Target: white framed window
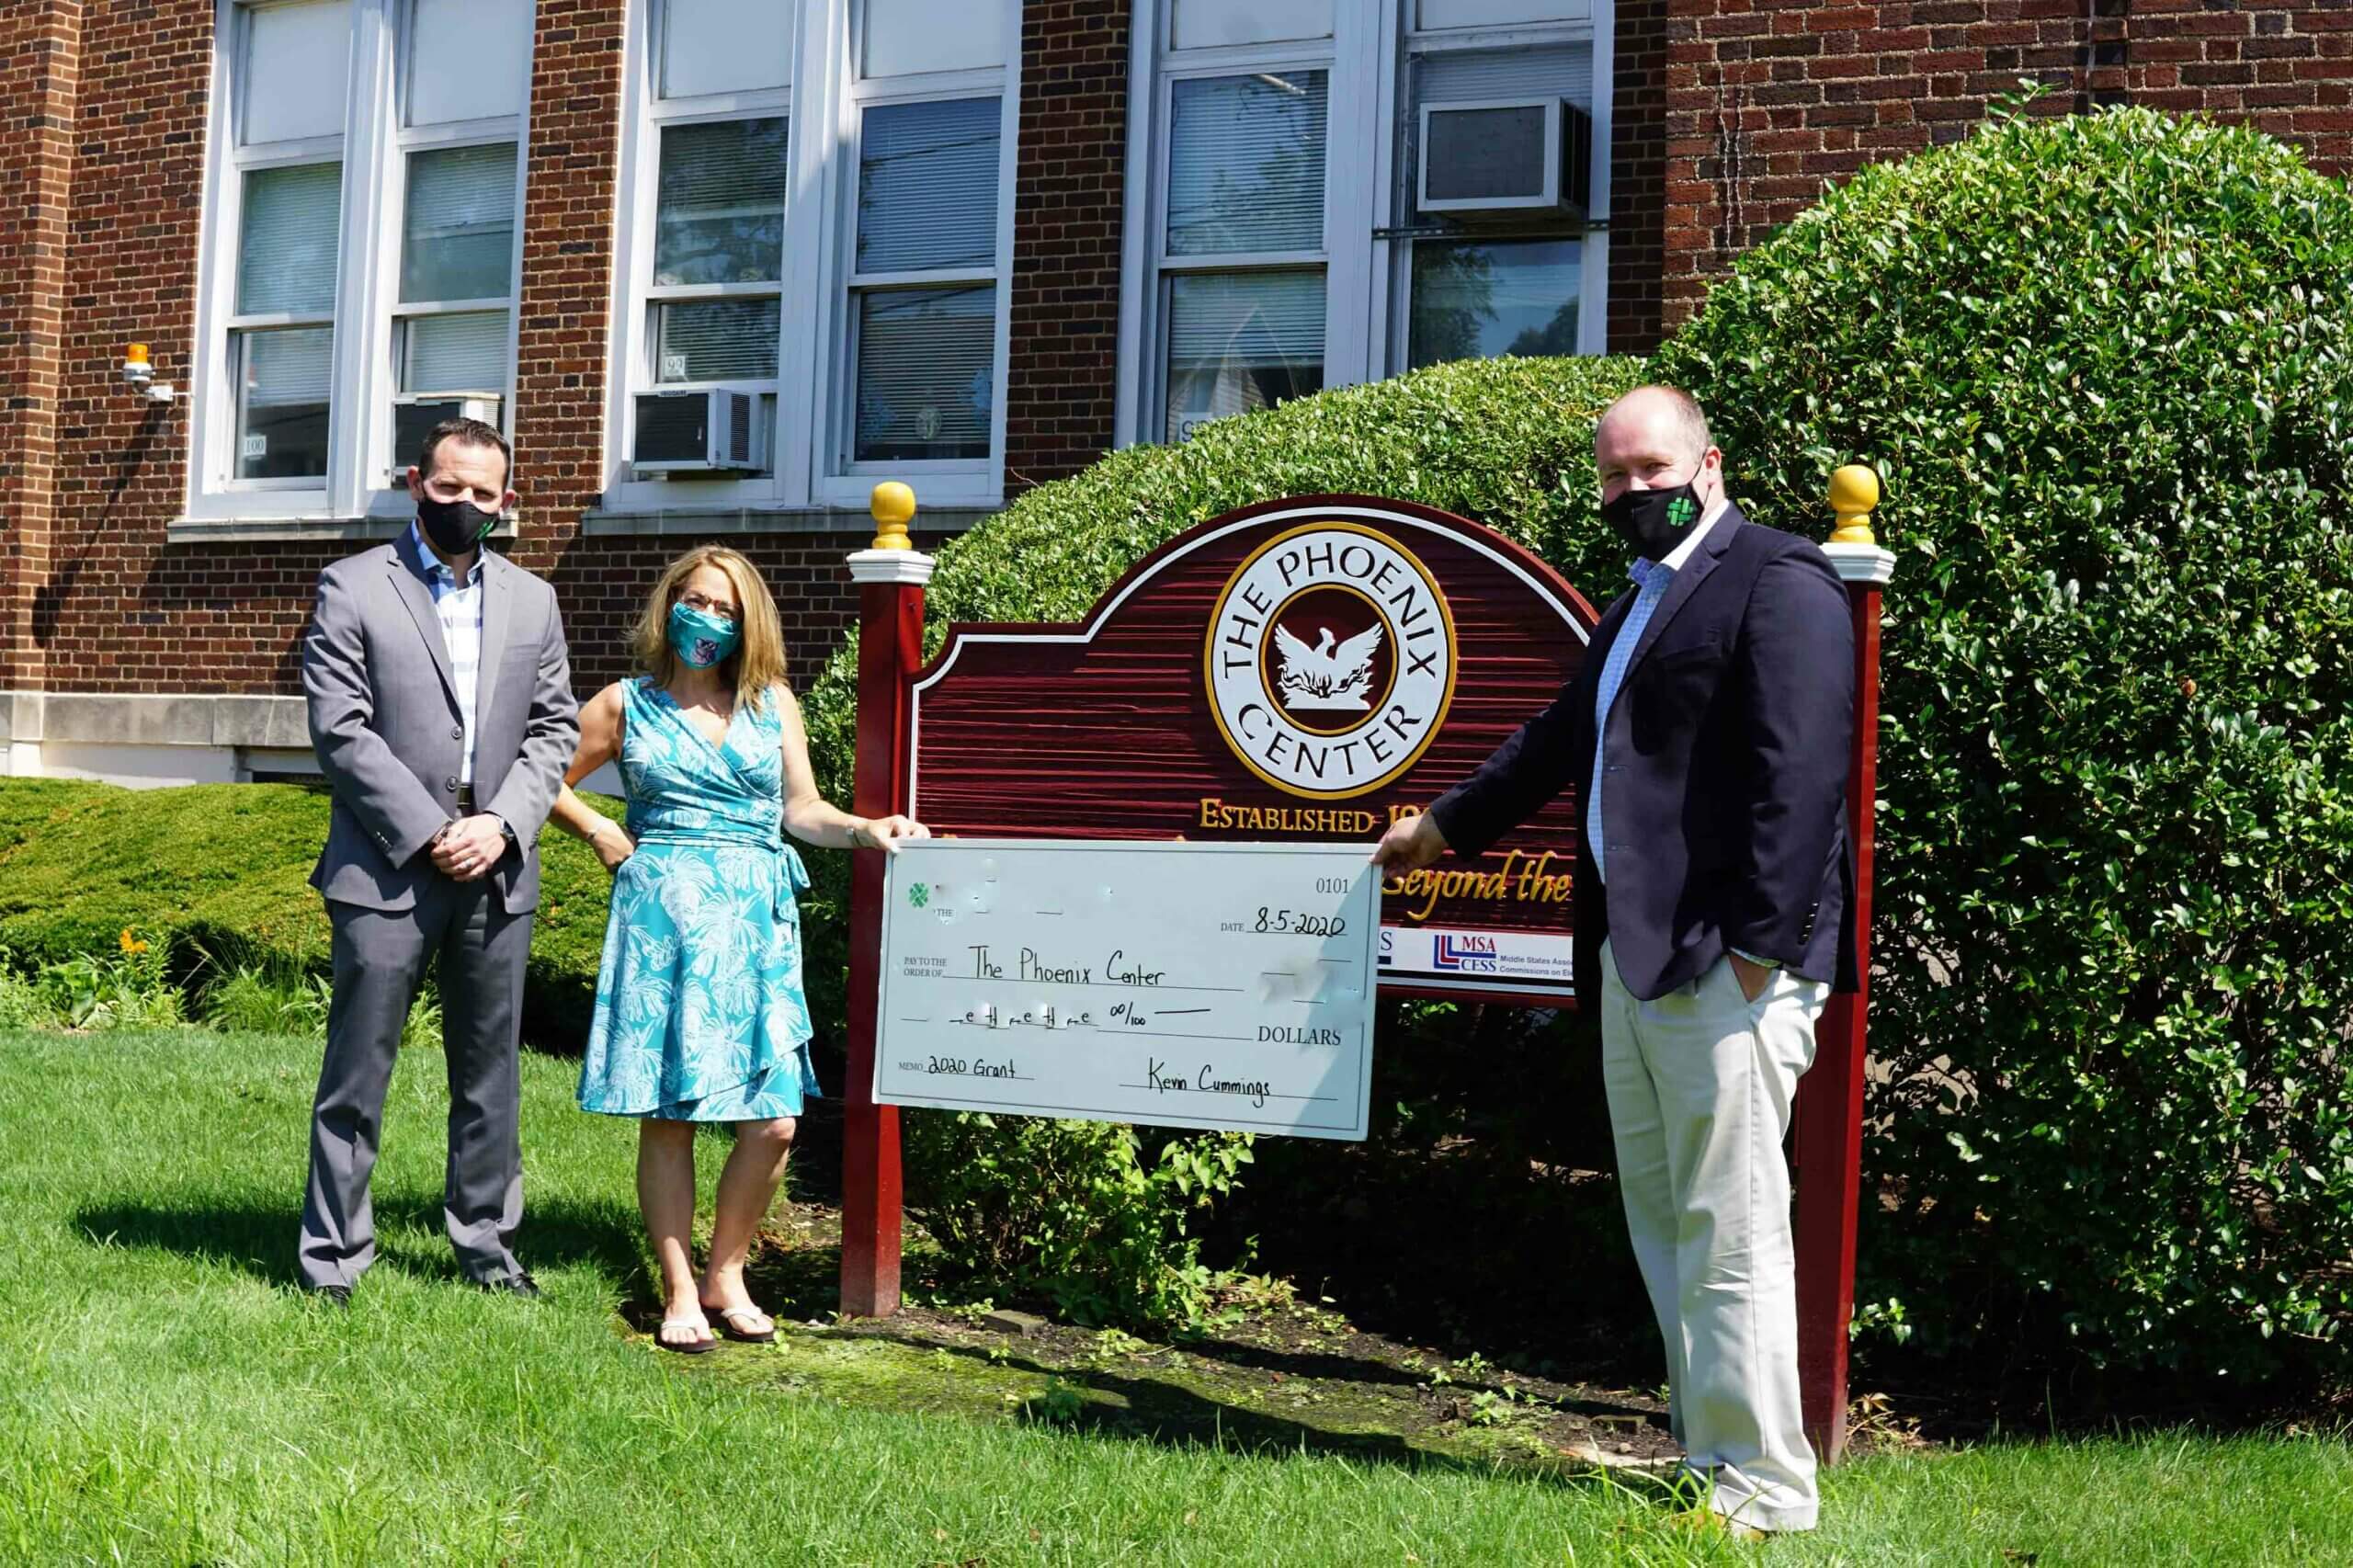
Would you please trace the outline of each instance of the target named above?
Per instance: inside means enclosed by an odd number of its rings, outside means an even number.
[[[523,131],[533,0],[220,0],[216,12],[216,70],[191,413],[190,517],[210,518],[348,517],[402,510],[392,488],[425,427],[460,410],[507,424],[514,358]]]
[[[1165,209],[1160,231],[1158,301],[1162,440],[1181,441],[1199,421],[1267,407],[1324,385],[1329,289],[1325,232],[1330,70],[1320,66],[1173,77],[1166,85]]]
[[[1316,391],[1468,356],[1601,352],[1604,344],[1611,7],[1569,0],[1138,0],[1131,71],[1131,167],[1154,170],[1154,180],[1130,182],[1124,252],[1118,433],[1120,442],[1184,440],[1199,423]],[[1424,109],[1505,102],[1552,107],[1552,121],[1583,134],[1552,163],[1564,167],[1558,203],[1495,202],[1491,211],[1419,210],[1420,129]],[[1548,122],[1533,112],[1508,117],[1518,124]]]
[[[877,475],[924,477],[927,500],[991,503],[1002,494],[1003,415],[1017,0],[634,0],[623,161],[605,506],[617,513],[862,505]],[[720,396],[739,392],[757,399],[748,461],[680,460],[668,444]]]
[[[936,463],[987,463],[992,454],[999,257],[996,244],[1001,105],[994,97],[877,104],[861,110],[856,222],[847,316],[849,409],[842,422],[849,471]]]

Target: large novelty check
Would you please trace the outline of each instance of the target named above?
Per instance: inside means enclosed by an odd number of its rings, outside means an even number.
[[[1361,1140],[1366,1136],[1378,934],[1378,881],[1365,844],[1315,846],[940,838],[904,844],[889,863],[874,1096],[881,1103]]]

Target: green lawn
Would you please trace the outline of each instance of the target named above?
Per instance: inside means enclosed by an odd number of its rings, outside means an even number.
[[[527,1058],[528,1258],[552,1299],[536,1307],[460,1290],[439,1230],[441,1063],[424,1051],[397,1076],[377,1189],[383,1255],[348,1315],[311,1307],[288,1289],[315,1044],[193,1031],[0,1040],[0,1562],[946,1562],[1382,1563],[1678,1562],[2341,1563],[2353,1561],[2353,1460],[2342,1441],[2191,1437],[2012,1445],[1852,1465],[1828,1478],[1824,1531],[1757,1550],[1692,1536],[1655,1500],[1612,1484],[1451,1464],[1231,1449],[839,1403],[746,1350],[691,1362],[655,1354],[618,1316],[641,1293],[627,1127],[573,1111],[568,1062]]]

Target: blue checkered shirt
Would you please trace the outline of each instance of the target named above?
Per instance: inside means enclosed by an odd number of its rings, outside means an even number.
[[[483,633],[483,558],[479,548],[465,584],[460,585],[453,572],[426,547],[416,524],[413,522],[405,540],[413,562],[420,569],[436,606],[458,698],[462,735],[459,779],[469,789],[473,781],[477,687]]]
[[[1607,773],[1608,719],[1644,631],[1680,568],[1725,510],[1720,499],[1715,508],[1660,562],[1637,558],[1628,571],[1637,594],[1612,642],[1597,686],[1595,718],[1597,741],[1594,771],[1586,795],[1586,833],[1598,880],[1607,884],[1602,805],[1604,779]]]

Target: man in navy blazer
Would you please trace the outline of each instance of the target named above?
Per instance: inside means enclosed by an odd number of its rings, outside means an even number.
[[[1853,988],[1852,871],[1845,804],[1854,709],[1852,637],[1847,595],[1827,559],[1813,542],[1747,522],[1725,494],[1722,459],[1696,402],[1672,387],[1641,387],[1617,401],[1596,429],[1603,517],[1635,552],[1631,585],[1604,613],[1576,678],[1470,778],[1384,835],[1374,858],[1400,869],[1481,853],[1563,790],[1574,790],[1582,828],[1574,881],[1576,994],[1601,1017],[1608,1095],[1629,1229],[1667,1351],[1673,1427],[1717,1513],[1742,1529],[1812,1528],[1819,1501],[1799,1402],[1789,1175],[1782,1151],[1796,1082],[1813,1059],[1813,1027],[1830,990]]]

